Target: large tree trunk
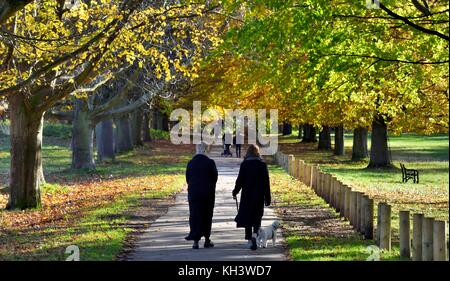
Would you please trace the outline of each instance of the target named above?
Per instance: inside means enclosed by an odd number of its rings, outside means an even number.
[[[129,118],[128,114],[125,115],[115,120],[116,128],[116,140],[115,142],[116,146],[115,148],[116,152],[122,152],[131,150],[133,148],[131,136],[131,127]]]
[[[344,155],[345,151],[344,144],[344,128],[343,126],[339,126],[335,128],[335,141],[334,154],[340,156]]]
[[[72,128],[72,169],[91,169],[95,168],[94,156],[93,149],[93,143],[94,129],[89,113],[86,102],[78,98],[75,102],[75,107],[73,123]]]
[[[114,159],[114,141],[113,126],[113,122],[110,118],[102,121],[96,125],[96,135],[97,157],[97,161],[101,162],[107,159]]]
[[[352,160],[357,161],[365,158],[368,157],[367,138],[368,133],[368,129],[364,127],[359,127],[354,129],[353,138],[352,156]]]
[[[284,122],[283,125],[282,135],[284,136],[286,135],[290,135],[292,132],[292,127],[290,123],[288,123]]]
[[[319,135],[319,140],[318,149],[321,150],[331,150],[331,140],[330,127],[326,126],[323,126],[323,128]]]
[[[387,130],[387,125],[384,119],[380,116],[376,116],[373,121],[372,124],[371,147],[370,152],[370,161],[368,167],[372,168],[391,167],[391,160],[389,151],[388,147]]]
[[[308,143],[313,142],[317,142],[316,134],[316,130],[314,126],[309,124],[305,124],[304,126],[303,124],[303,137],[302,142]]]
[[[131,113],[131,123],[132,141],[134,146],[141,146],[143,145],[142,136],[143,113],[140,109],[137,109]]]
[[[42,173],[42,140],[43,118],[44,112],[39,112],[29,109],[29,103],[24,101],[24,97],[20,94],[14,94],[9,98],[10,118],[11,122],[10,127],[11,153],[10,176],[10,194],[7,209],[16,209],[37,208],[41,206],[40,182]]]
[[[302,133],[303,127],[304,126],[300,125],[298,127],[298,134],[297,138],[300,139],[302,139]]]
[[[145,113],[144,115],[143,128],[143,138],[144,142],[148,142],[151,141],[150,128],[150,117],[149,113]]]

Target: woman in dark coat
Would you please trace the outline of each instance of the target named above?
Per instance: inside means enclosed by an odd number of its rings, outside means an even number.
[[[197,145],[197,153],[187,165],[186,174],[186,181],[188,185],[189,216],[190,232],[188,236],[184,239],[194,241],[193,248],[197,249],[199,248],[198,243],[203,235],[205,238],[204,248],[209,248],[214,246],[210,239],[213,213],[215,201],[215,192],[218,173],[214,160],[205,155],[206,146],[203,142],[202,144]]]
[[[239,174],[232,195],[235,198],[242,188],[242,191],[238,214],[235,219],[237,226],[245,228],[245,239],[248,240],[249,247],[253,250],[257,250],[256,238],[259,228],[260,228],[264,210],[264,205],[269,206],[271,202],[270,185],[268,169],[266,163],[261,159],[258,146],[254,145],[250,145],[244,160],[241,164]]]

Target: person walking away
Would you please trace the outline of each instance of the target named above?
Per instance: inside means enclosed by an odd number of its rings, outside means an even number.
[[[201,237],[205,237],[204,248],[210,248],[215,246],[210,239],[213,213],[214,209],[216,184],[218,176],[218,172],[214,161],[205,155],[207,146],[204,142],[196,146],[196,155],[191,159],[187,165],[186,174],[186,181],[188,185],[189,216],[190,234],[184,238],[187,240],[194,240],[193,249],[198,249]]]
[[[239,143],[238,144],[237,139],[235,135],[233,138],[233,143],[235,147],[236,152],[236,156],[237,158],[241,158],[241,143]]]
[[[242,190],[238,213],[235,219],[238,228],[245,228],[245,237],[248,247],[255,251],[257,248],[256,240],[258,231],[260,227],[264,211],[264,205],[268,207],[271,203],[270,183],[267,165],[262,159],[257,145],[252,144],[249,147],[243,162],[241,163],[239,172],[232,195],[236,199],[237,194]]]

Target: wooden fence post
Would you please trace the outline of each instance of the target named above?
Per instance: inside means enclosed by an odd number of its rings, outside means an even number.
[[[294,177],[294,178],[298,179],[298,162],[301,160],[297,158],[295,158],[293,167],[292,168],[292,173]]]
[[[412,250],[412,260],[415,261],[422,261],[422,227],[424,215],[422,214],[414,214],[413,217],[413,229]]]
[[[435,222],[434,220],[433,231],[433,260],[436,261],[446,261],[447,257],[447,245],[446,241],[448,232],[447,225],[446,221],[440,221],[436,220]]]
[[[374,201],[366,195],[364,195],[363,198],[364,203],[363,206],[364,222],[362,231],[365,239],[373,239],[373,230],[374,210]]]
[[[316,191],[317,185],[317,165],[313,165],[312,167],[312,171],[311,171],[312,173],[311,186],[314,191]]]
[[[422,261],[432,261],[433,259],[433,230],[434,220],[435,219],[431,218],[424,217],[422,225]]]
[[[298,171],[299,179],[303,184],[303,171],[302,173],[303,167],[303,160],[300,160],[298,164]]]
[[[329,174],[328,175],[328,190],[327,194],[329,206],[332,207],[332,203],[333,199],[332,200],[333,183],[333,175]]]
[[[411,250],[410,229],[410,212],[408,211],[400,211],[399,214],[399,225],[400,253],[400,257],[409,259],[411,254]]]
[[[302,159],[302,170],[301,168],[302,174],[302,181],[306,186],[306,164]]]
[[[306,185],[310,187],[312,187],[312,165],[310,164],[306,164]]]
[[[361,192],[357,192],[357,196],[356,201],[357,199],[356,214],[356,223],[355,221],[356,230],[359,232],[361,232],[361,224],[362,214],[361,209],[362,211],[361,204],[361,200],[363,193]]]
[[[288,174],[291,176],[293,176],[293,167],[295,159],[294,155],[290,154],[288,157]]]
[[[320,197],[322,197],[321,192],[322,182],[323,178],[323,174],[319,169],[317,172],[317,179],[316,194]]]
[[[378,205],[378,213],[380,225],[378,225],[380,237],[379,238],[379,245],[380,249],[385,249],[389,251],[391,250],[391,206],[386,203],[380,202]]]
[[[330,207],[335,208],[335,189],[336,177],[333,175],[331,175],[330,182],[330,203]]]
[[[357,200],[357,192],[355,191],[351,191],[350,194],[350,222],[353,227],[355,227],[356,218]]]
[[[359,232],[365,236],[366,221],[366,217],[365,210],[366,212],[369,197],[366,195],[362,193],[360,197],[360,217]]]
[[[337,210],[339,213],[340,217],[344,217],[344,206],[343,193],[343,184],[342,182],[338,180],[337,183]]]
[[[351,188],[346,185],[344,185],[344,216],[349,222],[350,220],[350,196]]]

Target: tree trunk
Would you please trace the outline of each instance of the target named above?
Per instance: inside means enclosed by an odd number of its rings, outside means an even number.
[[[283,127],[282,134],[283,136],[288,135],[290,135],[292,132],[292,127],[290,123],[283,123]]]
[[[131,113],[131,123],[132,141],[134,146],[141,146],[143,145],[142,136],[142,132],[143,114],[141,110],[137,109]]]
[[[150,115],[151,113],[151,128],[155,130],[155,129],[159,129],[157,127],[157,112],[155,110],[151,110]]]
[[[107,159],[114,159],[114,144],[113,125],[113,121],[110,119],[106,119],[96,125],[96,135],[97,157],[97,161],[101,162]]]
[[[302,131],[303,127],[304,126],[300,125],[298,127],[298,136],[297,137],[298,139],[302,139]]]
[[[90,119],[89,111],[88,110],[86,101],[80,99],[75,100],[75,109],[73,122],[72,129],[72,169],[91,169],[95,168],[94,156],[93,149],[93,142],[94,130],[92,122]]]
[[[116,152],[122,152],[131,150],[133,148],[132,144],[131,133],[131,127],[129,117],[128,115],[124,115],[116,120],[115,122],[116,126],[116,140],[115,142],[116,146],[115,148]]]
[[[345,151],[344,146],[344,128],[343,126],[339,126],[335,128],[335,139],[334,154],[337,155],[341,156],[344,155]]]
[[[44,112],[36,112],[29,108],[29,103],[24,101],[24,97],[18,93],[9,97],[10,117],[11,122],[10,127],[11,153],[10,176],[10,194],[7,209],[16,209],[37,208],[41,206],[40,182],[42,174],[42,140],[43,118]]]
[[[364,127],[359,127],[354,129],[353,138],[352,156],[352,160],[360,160],[365,158],[368,157],[367,141],[367,137],[368,129]]]
[[[303,125],[303,137],[302,142],[308,143],[317,141],[316,136],[316,131],[314,126],[309,124],[305,124],[307,125]]]
[[[370,168],[391,167],[391,160],[389,151],[388,147],[387,132],[387,124],[381,116],[374,117],[372,124],[372,135],[371,140],[370,161],[368,167]]]
[[[150,117],[149,113],[145,113],[144,115],[143,126],[143,138],[144,142],[148,142],[151,141],[150,128]]]
[[[168,132],[169,130],[169,119],[167,115],[163,113],[161,113],[162,130]]]
[[[323,126],[323,128],[319,135],[319,140],[318,149],[321,150],[331,150],[331,139],[330,128],[327,126]]]

